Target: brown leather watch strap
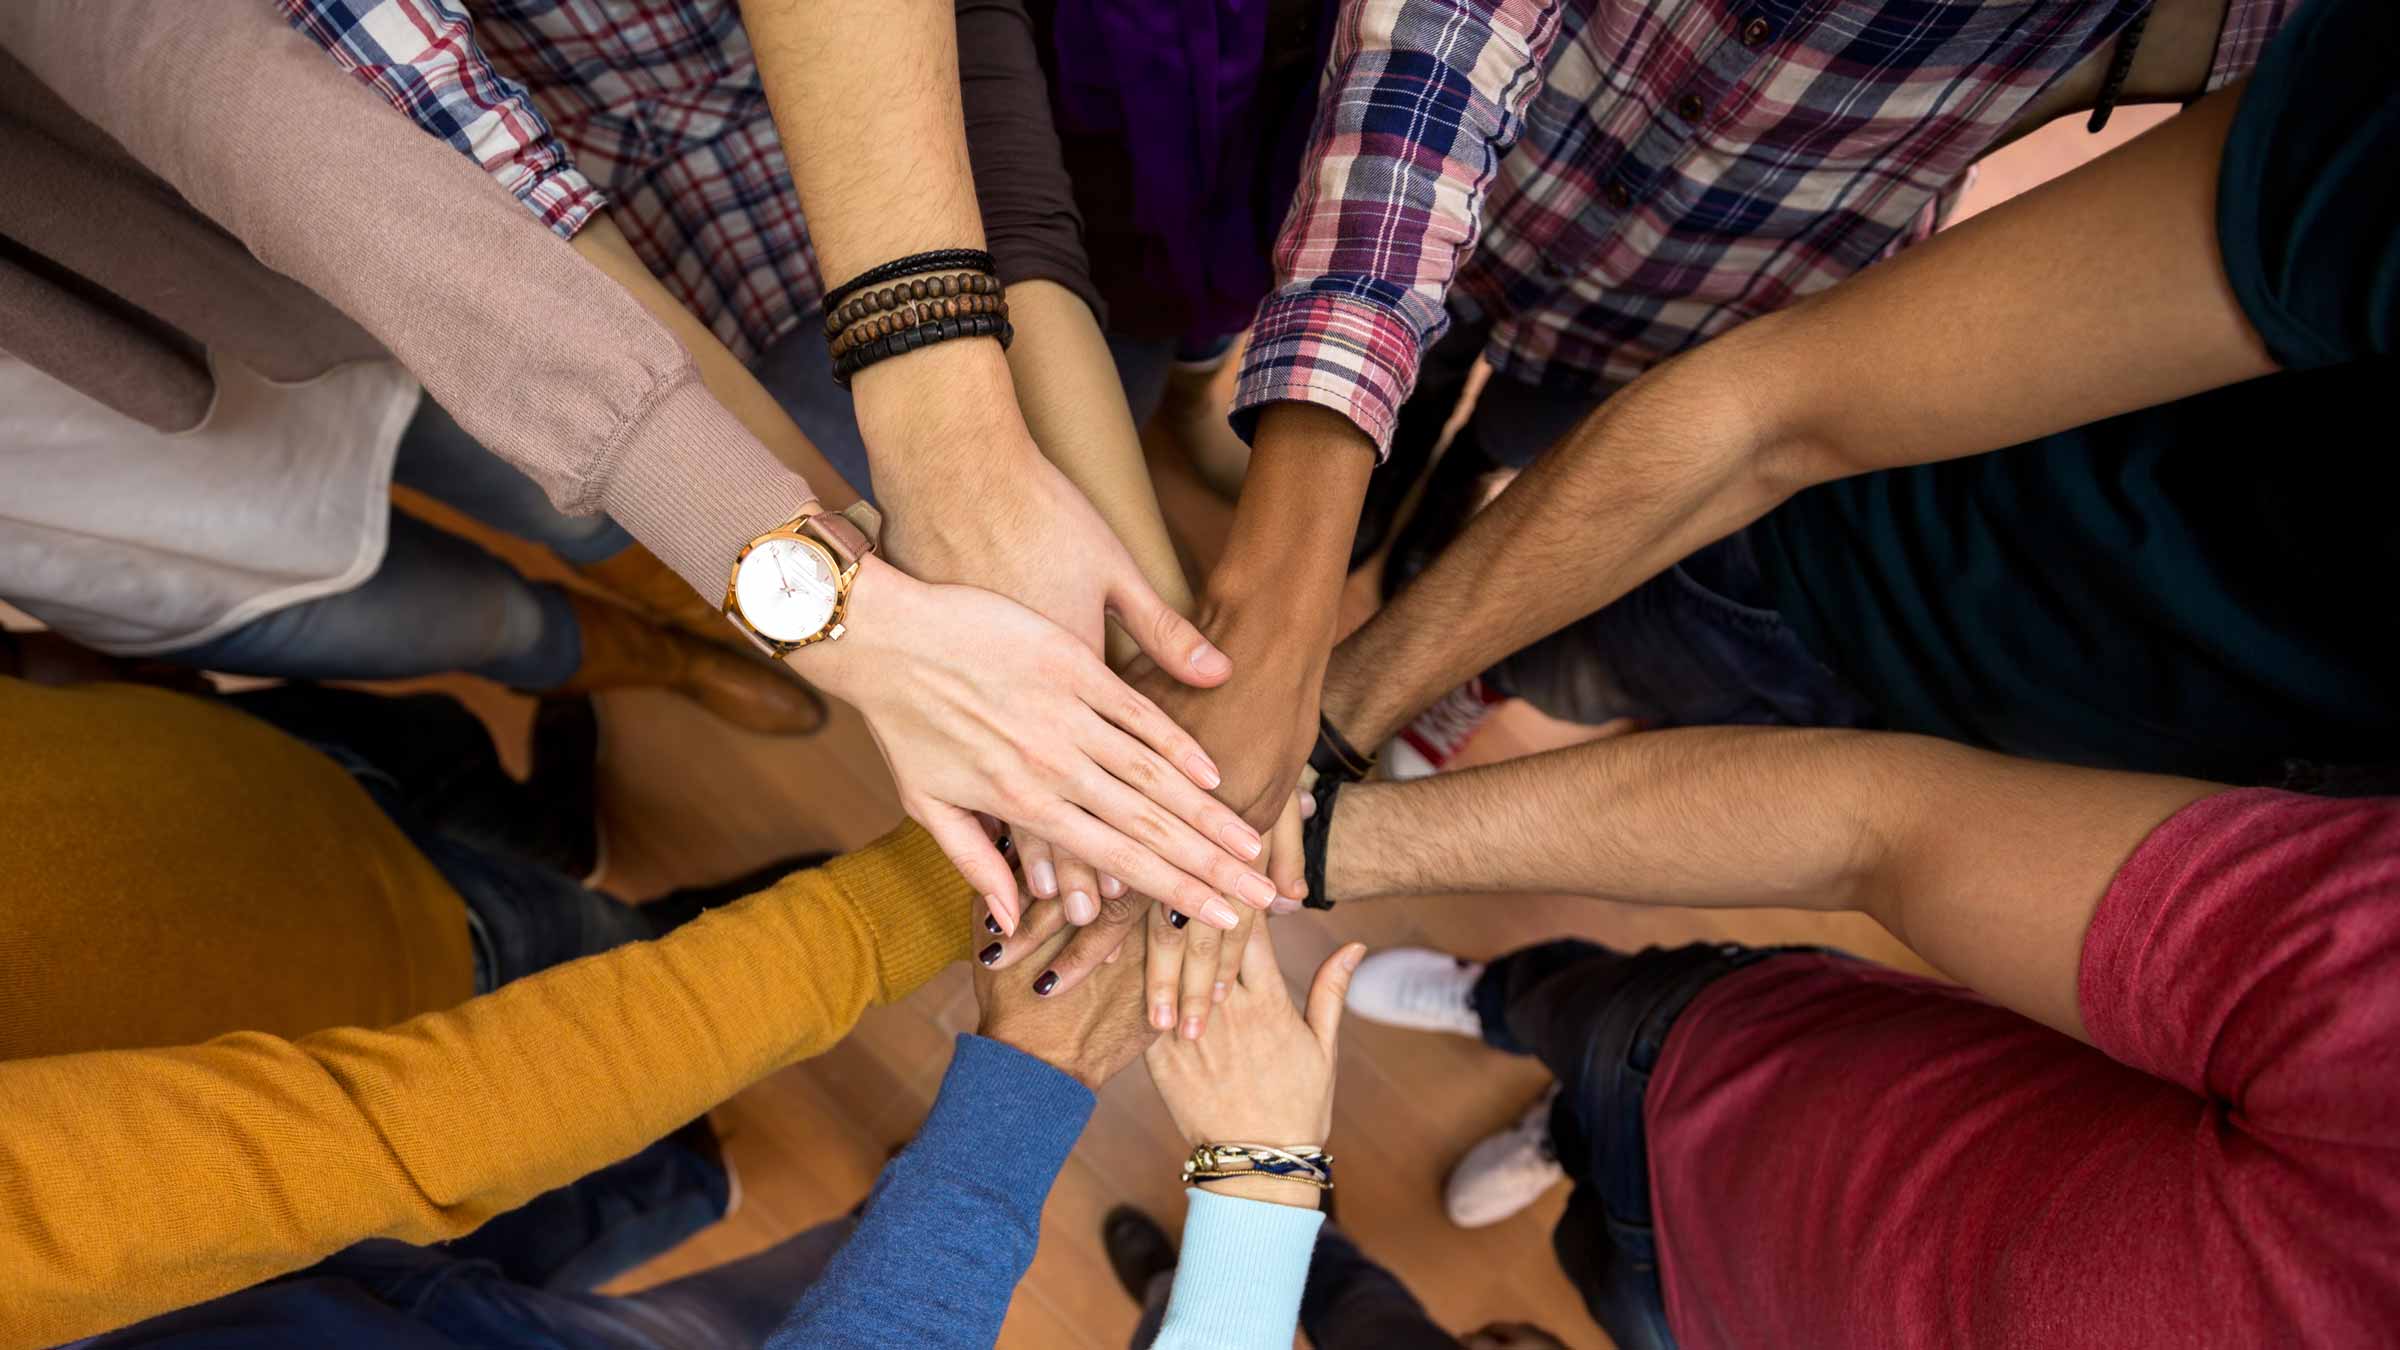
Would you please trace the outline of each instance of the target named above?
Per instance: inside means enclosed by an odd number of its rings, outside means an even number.
[[[796,528],[812,535],[828,546],[845,573],[874,551],[875,541],[844,513],[828,511],[814,502],[803,509]]]

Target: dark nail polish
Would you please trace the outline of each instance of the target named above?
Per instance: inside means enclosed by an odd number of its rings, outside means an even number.
[[[1058,983],[1058,977],[1055,971],[1046,971],[1033,982],[1033,991],[1040,996],[1047,996],[1055,989]]]
[[[983,921],[984,926],[989,934],[999,935],[1004,931],[996,918],[987,913]]]
[[[1179,911],[1171,911],[1169,917],[1169,922],[1172,927],[1179,929],[1185,928],[1189,921],[1189,916]]]
[[[981,963],[988,967],[994,964],[1001,954],[1003,949],[1003,944],[995,942],[989,945],[978,954],[978,958]]]

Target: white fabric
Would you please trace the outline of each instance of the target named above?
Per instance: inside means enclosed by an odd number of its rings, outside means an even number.
[[[395,452],[422,394],[417,382],[393,361],[348,364],[306,382],[278,385],[228,359],[212,358],[217,399],[198,427],[171,435],[124,416],[0,352],[0,597],[87,646],[122,655],[145,655],[195,646],[276,610],[355,587],[376,572],[386,547],[390,481]]]

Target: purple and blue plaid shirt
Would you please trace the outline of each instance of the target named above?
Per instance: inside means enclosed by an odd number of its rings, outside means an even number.
[[[1973,166],[2044,87],[2107,43],[2149,0],[1344,0],[1302,183],[1275,249],[1279,288],[1259,309],[1234,404],[1238,421],[1274,401],[1314,402],[1345,414],[1385,449],[1424,352],[1454,312],[1493,327],[1486,354],[1499,375],[1555,389],[1605,395],[1675,353],[1832,284],[1933,231]],[[2229,0],[2208,88],[2244,75],[2297,0]]]

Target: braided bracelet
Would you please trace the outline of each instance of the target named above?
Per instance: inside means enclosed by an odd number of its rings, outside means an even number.
[[[877,266],[828,291],[823,298],[823,305],[829,311],[839,306],[859,290],[872,286],[880,286],[893,280],[939,271],[970,271],[988,274],[996,274],[996,264],[990,252],[977,249],[952,248],[915,253]]]
[[[1272,1176],[1307,1183],[1321,1190],[1332,1190],[1332,1157],[1317,1146],[1285,1148],[1265,1145],[1235,1144],[1202,1144],[1195,1147],[1183,1165],[1182,1178],[1186,1186],[1196,1181],[1219,1180],[1254,1175]]]

